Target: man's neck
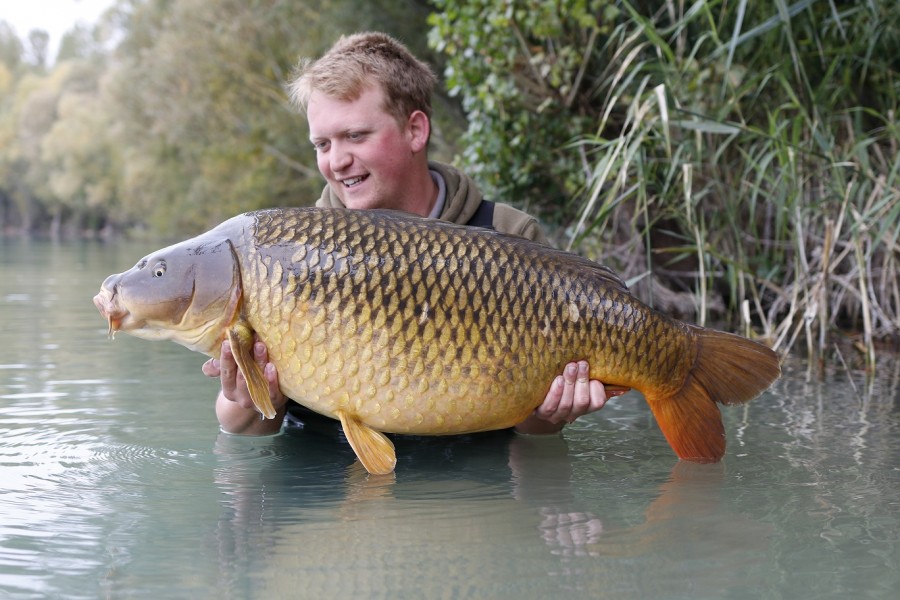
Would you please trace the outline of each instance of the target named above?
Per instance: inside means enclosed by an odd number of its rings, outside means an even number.
[[[419,191],[409,196],[405,208],[409,212],[424,217],[432,215],[439,200],[444,200],[441,197],[441,192],[444,187],[439,174],[433,172],[426,167],[424,173],[424,177],[419,180],[417,185],[410,189]]]

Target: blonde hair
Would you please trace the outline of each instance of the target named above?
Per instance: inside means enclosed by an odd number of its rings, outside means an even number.
[[[364,32],[342,37],[318,60],[302,59],[287,86],[290,101],[305,114],[312,93],[317,91],[343,101],[353,101],[360,97],[364,89],[374,84],[380,86],[385,96],[385,110],[401,123],[405,122],[414,111],[419,110],[431,118],[431,95],[436,82],[436,77],[429,66],[412,55],[405,45],[386,34],[375,32]]]

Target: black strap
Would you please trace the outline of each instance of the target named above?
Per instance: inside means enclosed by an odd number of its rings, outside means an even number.
[[[491,201],[483,200],[474,214],[466,224],[469,226],[475,226],[490,229],[494,229],[493,223],[493,219],[495,203]]]

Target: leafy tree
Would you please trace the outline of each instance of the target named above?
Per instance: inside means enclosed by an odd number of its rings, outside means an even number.
[[[19,62],[15,72],[0,64],[0,138],[0,226],[24,231],[43,230],[58,236],[67,227],[73,231],[96,228],[106,210],[98,205],[113,202],[115,177],[109,159],[116,154],[105,144],[113,127],[104,117],[112,113],[99,102],[99,84],[105,65],[99,54],[85,50],[84,55],[92,54],[89,60],[74,57],[60,60],[49,70],[27,61]],[[17,45],[8,40],[2,47],[17,49]],[[100,188],[109,190],[102,200],[99,192]],[[76,29],[72,35],[87,34],[84,30]],[[85,155],[86,149],[80,146],[92,146],[94,150]],[[82,188],[76,189],[75,182],[80,182]]]
[[[370,27],[376,14],[382,19],[381,3],[363,7],[348,0],[302,3],[280,0],[261,0],[251,3],[235,0],[152,0],[121,3],[118,19],[125,32],[110,74],[110,91],[117,105],[123,151],[123,207],[130,213],[152,222],[155,227],[167,230],[198,230],[243,210],[276,205],[313,204],[324,184],[315,166],[315,157],[308,140],[305,119],[289,106],[283,87],[300,56],[315,56],[326,50],[341,33]]]
[[[21,63],[24,50],[21,40],[17,37],[11,26],[5,20],[0,20],[0,61],[10,72],[15,72]]]
[[[36,29],[29,32],[27,37],[28,43],[26,50],[26,61],[37,67],[42,69],[46,67],[48,59],[49,45],[49,33],[44,30]]]
[[[436,0],[437,11],[430,17],[432,46],[447,56],[446,78],[451,94],[461,96],[469,126],[462,145],[462,163],[493,196],[509,201],[518,202],[564,221],[566,201],[582,187],[586,178],[577,154],[566,147],[574,139],[593,130],[599,118],[593,99],[597,74],[603,71],[601,45],[620,14],[614,0],[511,1],[501,0]]]
[[[120,140],[125,148],[123,190],[128,209],[162,229],[195,229],[207,226],[247,208],[297,202],[297,197],[310,196],[315,173],[296,159],[299,118],[289,110],[280,86],[295,58],[288,36],[294,33],[289,24],[312,19],[303,6],[284,2],[247,3],[228,0],[135,3],[128,21],[127,41],[121,46],[109,85],[119,110],[118,120],[122,125]]]
[[[29,59],[10,29],[0,27],[0,50],[8,69],[0,72],[0,83],[14,98],[0,99],[0,196],[6,225],[41,228],[48,219],[55,230],[146,225],[167,233],[197,231],[241,211],[272,205],[312,204],[323,186],[307,136],[305,119],[289,107],[283,87],[299,57],[320,55],[342,33],[377,27],[408,41],[416,53],[428,53],[422,31],[427,11],[425,3],[398,4],[385,0],[364,4],[343,0],[299,3],[291,0],[119,0],[94,29],[76,28],[66,34],[55,64],[48,72],[39,49],[40,36],[32,36]],[[437,146],[446,148],[439,130],[432,138]],[[111,39],[118,40],[115,50],[107,50]]]
[[[75,230],[99,230],[105,222],[105,215],[114,214],[118,203],[119,180],[117,175],[119,158],[118,146],[110,134],[115,128],[108,105],[99,91],[99,72],[93,62],[73,61],[65,64],[73,71],[68,83],[57,101],[57,119],[41,141],[41,165],[47,176],[47,191],[45,198],[54,216],[54,228],[58,229],[66,217]]]
[[[87,27],[83,25],[77,25],[72,29],[65,33],[62,37],[56,59],[56,63],[74,59],[91,59],[102,60],[104,52],[103,46],[96,33],[97,29]]]
[[[39,166],[41,137],[51,128],[55,115],[55,105],[57,97],[56,82],[36,75],[29,75],[22,78],[6,105],[0,128],[0,137],[4,150],[0,158],[0,180],[6,195],[10,198],[21,225],[26,230],[30,229],[33,219],[39,216],[40,206],[36,199],[39,195],[42,182]]]

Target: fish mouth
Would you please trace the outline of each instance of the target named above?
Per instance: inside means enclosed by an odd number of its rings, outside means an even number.
[[[108,337],[113,340],[116,332],[121,329],[123,321],[129,315],[128,311],[116,306],[115,299],[115,293],[107,290],[102,290],[93,298],[93,302],[102,316],[106,318],[108,322]]]

